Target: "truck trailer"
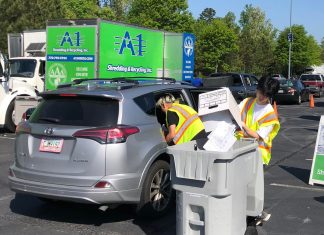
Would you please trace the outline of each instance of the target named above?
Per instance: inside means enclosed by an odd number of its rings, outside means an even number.
[[[192,34],[184,33],[173,33],[155,30],[124,24],[98,19],[89,19],[85,20],[49,20],[47,26],[46,70],[46,90],[54,90],[59,84],[71,82],[76,79],[130,77],[164,77],[170,77],[180,80],[190,81],[193,77],[194,61],[194,45],[195,39]]]

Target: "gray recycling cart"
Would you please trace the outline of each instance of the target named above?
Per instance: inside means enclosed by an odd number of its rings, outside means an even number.
[[[220,152],[200,150],[195,150],[196,141],[168,147],[167,152],[173,156],[173,161],[171,161],[171,179],[173,187],[177,192],[177,235],[185,234],[186,235],[202,234],[209,235],[237,235],[244,234],[246,229],[246,215],[255,216],[261,213],[263,209],[264,193],[262,161],[257,150],[257,143],[253,140],[241,140],[236,142],[230,150],[226,152]]]

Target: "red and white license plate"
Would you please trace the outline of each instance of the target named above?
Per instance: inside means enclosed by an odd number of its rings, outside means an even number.
[[[60,153],[62,149],[63,145],[63,139],[42,139],[40,144],[39,151],[46,152]]]

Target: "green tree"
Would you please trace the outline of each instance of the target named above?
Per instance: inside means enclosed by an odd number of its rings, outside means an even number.
[[[210,23],[203,21],[197,21],[194,27],[194,32],[196,36],[195,55],[195,70],[207,75],[218,70],[222,71],[226,71],[229,66],[222,58],[230,53],[237,51],[237,35],[234,30],[228,27],[225,22],[220,19],[215,19]]]
[[[205,8],[200,15],[198,19],[198,20],[202,20],[207,22],[209,23],[213,21],[211,20],[214,20],[216,15],[216,11],[212,8]]]
[[[151,28],[169,31],[174,32],[185,32],[183,31],[192,32],[192,25],[194,21],[191,14],[188,10],[188,5],[186,0],[137,0],[132,2],[128,15],[128,19],[129,23]]]
[[[222,59],[224,62],[224,66],[221,70],[225,72],[230,71],[235,71],[239,72],[242,70],[243,64],[239,55],[238,50],[235,50],[224,55]],[[224,21],[227,26],[235,32],[235,34],[239,35],[240,33],[240,28],[238,24],[236,22],[236,17],[234,13],[232,12],[228,12],[224,17],[222,20]],[[238,47],[238,45],[235,46]]]
[[[119,22],[126,21],[128,12],[131,4],[134,0],[99,0],[99,1],[98,5],[102,7],[109,7],[112,11],[114,15],[114,19]]]
[[[7,47],[7,33],[14,33],[32,29],[44,29],[46,26],[46,21],[50,19],[92,18],[100,17],[113,19],[114,15],[109,6],[99,6],[97,0],[30,0],[26,1],[22,0],[0,0],[0,26],[1,30],[0,41],[0,50],[6,51]]]
[[[321,50],[320,56],[321,62],[322,63],[324,63],[324,38],[322,38],[320,46]]]
[[[312,65],[316,65],[320,63],[320,47],[316,42],[313,36],[308,36],[304,26],[300,25],[293,25],[291,29],[293,35],[293,40],[291,46],[291,74],[299,74],[303,72],[305,68]],[[276,57],[277,66],[283,74],[288,74],[289,49],[288,34],[291,30],[287,28],[281,32],[278,38],[277,46],[275,51]]]
[[[246,72],[253,73],[259,75],[272,72],[272,66],[274,62],[275,39],[277,32],[273,27],[269,20],[266,20],[265,14],[260,8],[256,7],[256,8],[251,5],[246,5],[240,16],[239,22],[241,26],[240,43],[240,56],[243,63],[243,70]]]

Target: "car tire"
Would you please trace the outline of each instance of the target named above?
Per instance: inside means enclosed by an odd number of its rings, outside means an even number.
[[[7,129],[11,132],[15,132],[16,124],[15,126],[14,120],[15,116],[15,112],[14,107],[15,109],[15,101],[13,100],[9,105],[7,111],[5,121],[5,125],[6,129]]]
[[[170,208],[174,202],[175,193],[172,189],[171,185],[170,176],[170,166],[168,162],[161,160],[154,162],[148,171],[143,186],[140,202],[137,206],[136,211],[138,215],[145,217],[152,217],[156,218],[161,216],[167,212]]]

